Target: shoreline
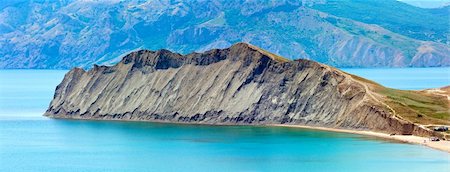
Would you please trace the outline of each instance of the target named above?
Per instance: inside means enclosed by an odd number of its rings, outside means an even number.
[[[250,126],[260,126],[277,127],[296,128],[316,130],[336,132],[345,133],[356,134],[375,137],[385,139],[397,141],[405,143],[414,144],[419,145],[426,146],[433,149],[450,153],[450,141],[443,141],[443,140],[435,142],[429,141],[429,139],[425,137],[416,136],[412,135],[391,135],[384,133],[369,131],[357,130],[341,129],[322,127],[309,126],[301,125],[277,124],[264,124],[262,125],[247,125]],[[166,124],[170,124],[193,125],[200,125],[221,126],[240,126],[238,125],[217,124],[195,123],[186,123],[176,122],[156,121],[126,120],[108,119],[91,119],[75,118],[53,117],[44,115],[43,117],[53,119],[73,120],[102,121],[108,121],[131,122],[144,122]],[[424,144],[424,139],[426,141]]]
[[[435,142],[429,141],[429,139],[425,137],[416,136],[412,135],[391,135],[383,133],[371,131],[363,131],[343,129],[340,129],[321,127],[306,126],[298,125],[274,124],[269,124],[268,126],[280,127],[293,128],[309,129],[336,132],[355,134],[370,136],[391,140],[400,141],[400,142],[426,146],[433,149],[443,151],[449,153],[450,153],[450,141],[439,141]],[[424,140],[426,140],[425,144]]]

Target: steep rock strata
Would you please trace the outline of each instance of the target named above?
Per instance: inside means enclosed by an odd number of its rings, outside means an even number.
[[[378,100],[376,95],[368,88],[366,84],[350,75],[328,66],[307,60],[290,61],[248,44],[238,43],[227,49],[215,49],[202,53],[192,53],[184,56],[165,50],[154,51],[142,50],[127,55],[115,66],[96,66],[88,72],[76,67],[66,74],[61,84],[57,86],[54,97],[45,115],[56,118],[122,120],[131,120],[206,124],[259,124],[282,124],[303,125],[378,131],[390,133],[425,135],[431,135],[432,132],[396,117],[386,105]]]

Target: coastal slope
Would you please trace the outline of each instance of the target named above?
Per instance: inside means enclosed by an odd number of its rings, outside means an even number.
[[[89,72],[79,68],[70,69],[56,89],[54,97],[44,116],[56,118],[107,120],[126,120],[183,123],[223,125],[302,125],[357,130],[368,130],[386,133],[411,134],[421,136],[440,135],[408,119],[402,117],[402,112],[415,109],[402,102],[395,104],[396,98],[398,91],[385,88],[371,81],[348,74],[332,67],[308,60],[288,60],[252,45],[244,43],[238,43],[228,48],[210,50],[203,53],[194,53],[183,55],[164,50],[153,51],[141,50],[126,55],[120,62],[113,66],[94,66]],[[421,99],[430,95],[423,93]],[[444,96],[435,98],[448,100]],[[420,97],[407,97],[414,100]],[[448,110],[444,108],[444,113],[448,114]],[[436,111],[434,107],[429,111]],[[416,95],[416,91],[410,94]]]
[[[66,1],[58,0],[3,0],[0,6],[0,69],[70,69],[74,67],[90,68],[93,64],[111,65],[121,61],[119,57],[137,49],[149,49],[154,50],[165,48],[179,53],[186,54],[194,51],[200,52],[216,48],[226,48],[238,42],[247,42],[290,59],[310,59],[321,63],[338,67],[450,67],[450,52],[449,27],[450,6],[433,9],[418,8],[396,0],[276,0],[269,1],[247,0],[153,0],[149,1],[135,0],[120,1],[116,0],[103,0],[97,1],[75,0]]]

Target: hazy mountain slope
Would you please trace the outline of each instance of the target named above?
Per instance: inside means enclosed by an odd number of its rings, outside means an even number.
[[[391,90],[383,92],[386,88],[367,80],[347,74],[334,68],[308,60],[287,61],[287,60],[245,43],[240,43],[225,49],[215,49],[201,53],[193,53],[185,56],[165,50],[151,51],[145,50],[137,51],[127,55],[117,64],[111,67],[97,66],[88,71],[78,68],[73,69],[65,75],[64,79],[56,89],[54,97],[45,115],[56,118],[151,121],[185,123],[214,124],[244,124],[253,125],[276,124],[304,125],[378,131],[387,133],[410,134],[425,136],[437,134],[425,128],[409,121],[409,117],[404,120],[403,115],[418,109],[429,122],[441,120],[433,113],[439,113],[447,119],[449,114],[441,100],[448,101],[446,96],[410,91]]]
[[[442,37],[441,24],[447,22],[443,17],[435,18],[431,26],[436,28],[425,32],[429,37],[416,33],[409,34],[408,28],[396,28],[405,25],[412,21],[417,26],[422,20],[412,16],[407,19],[391,17],[376,23],[362,23],[367,21],[351,16],[361,13],[356,8],[338,8],[333,2],[316,1],[232,1],[154,1],[138,1],[102,1],[98,2],[86,1],[16,1],[4,4],[0,8],[0,68],[68,68],[76,66],[90,67],[94,64],[113,64],[120,60],[120,55],[136,49],[158,49],[165,48],[182,53],[227,47],[236,42],[248,42],[291,59],[305,58],[340,67],[396,67],[419,66],[450,66],[450,47]],[[429,16],[429,12],[410,6],[401,6],[405,9],[398,14],[404,16],[412,9],[414,15]],[[366,11],[372,11],[381,18],[392,16],[385,13],[375,6],[366,6]],[[395,0],[383,2],[388,12],[393,12],[396,7],[388,4],[398,4]],[[344,9],[343,13],[336,13],[335,8]],[[362,5],[358,2],[348,2],[351,4]],[[435,11],[437,16],[445,12]],[[430,26],[419,26],[427,30]],[[422,25],[429,25],[428,21]]]
[[[449,19],[450,11],[441,9],[427,9],[411,6],[402,2],[386,0],[328,0],[326,4],[320,4],[313,6],[313,8],[330,14],[370,24],[375,24],[397,33],[420,40],[427,41],[432,41],[449,44],[448,40],[450,24]]]

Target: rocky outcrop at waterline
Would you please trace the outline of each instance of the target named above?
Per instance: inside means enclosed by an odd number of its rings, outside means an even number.
[[[432,131],[428,130],[403,119],[386,103],[382,95],[373,91],[372,86],[377,84],[343,72],[334,68],[308,60],[288,60],[246,43],[239,43],[225,49],[215,49],[201,53],[194,53],[183,55],[164,50],[153,51],[141,50],[128,54],[115,66],[96,66],[88,71],[76,67],[66,74],[61,84],[57,86],[54,97],[45,115],[55,118],[110,120],[127,120],[184,123],[200,124],[247,125],[288,124],[377,131],[388,133],[423,135],[432,135]]]

